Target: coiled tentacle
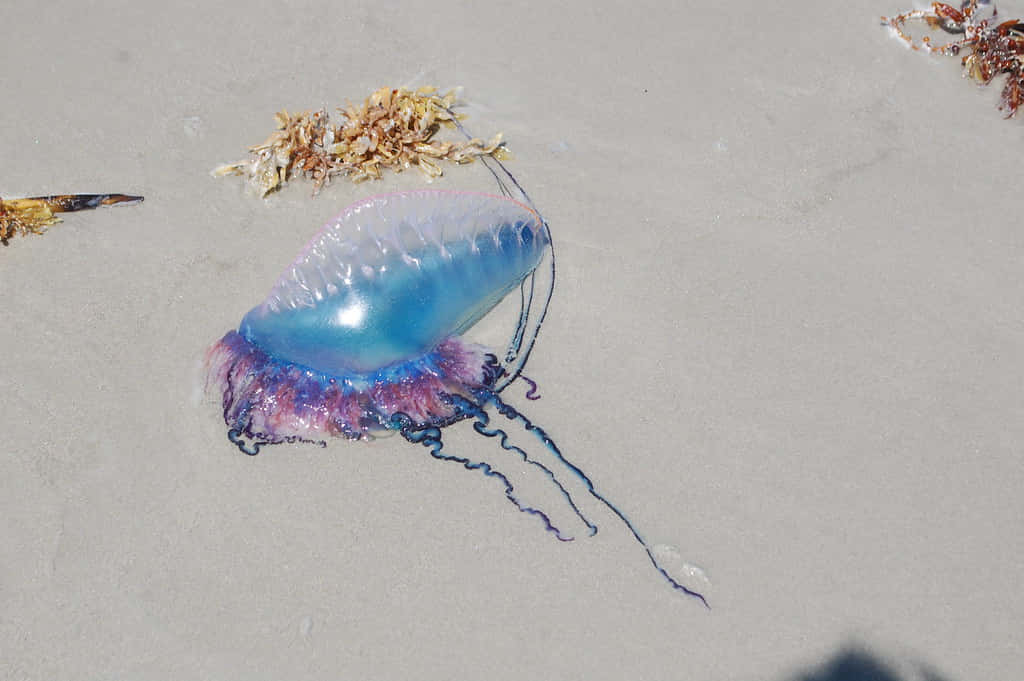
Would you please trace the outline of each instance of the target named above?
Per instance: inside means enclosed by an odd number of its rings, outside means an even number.
[[[481,401],[480,408],[486,407],[488,403],[493,404],[498,413],[513,421],[520,423],[524,429],[534,434],[556,458],[576,476],[586,488],[590,495],[599,501],[614,513],[630,531],[635,539],[644,549],[652,565],[669,583],[673,588],[689,596],[699,599],[706,607],[710,607],[703,595],[686,587],[673,578],[655,557],[651,547],[642,536],[625,513],[600,493],[592,481],[580,468],[565,457],[557,445],[544,429],[535,424],[515,408],[505,402],[494,392],[484,390],[476,392]],[[594,527],[594,533],[598,528]]]
[[[521,512],[540,518],[545,525],[545,529],[561,541],[573,541],[573,537],[564,535],[559,528],[555,526],[548,515],[544,512],[521,502],[514,493],[514,487],[506,475],[485,462],[474,461],[465,457],[447,454],[442,451],[444,447],[440,428],[436,426],[425,426],[417,424],[405,414],[397,413],[392,416],[392,425],[408,442],[426,447],[433,458],[443,461],[458,463],[468,470],[480,470],[485,476],[495,478],[501,481],[505,488],[505,496]]]
[[[524,449],[510,443],[508,434],[500,428],[496,427],[489,429],[490,417],[479,405],[460,396],[453,395],[449,397],[460,412],[475,419],[473,427],[476,432],[489,438],[498,438],[500,446],[504,449],[518,454],[524,462],[541,470],[550,481],[557,487],[564,498],[577,516],[588,528],[590,537],[596,534],[598,528],[580,510],[569,492],[558,479],[554,472],[544,464],[530,457]],[[494,394],[487,391],[481,391],[490,394]]]

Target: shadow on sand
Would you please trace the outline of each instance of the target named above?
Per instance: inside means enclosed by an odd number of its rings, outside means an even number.
[[[923,665],[916,665],[910,673],[898,672],[880,657],[869,652],[863,648],[852,646],[842,650],[820,667],[812,671],[795,675],[788,681],[952,681],[951,679]]]

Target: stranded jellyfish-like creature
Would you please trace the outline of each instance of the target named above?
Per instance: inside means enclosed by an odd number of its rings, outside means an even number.
[[[497,169],[488,164],[505,195],[430,190],[376,196],[351,205],[318,233],[276,283],[268,297],[245,315],[237,331],[229,331],[207,354],[208,386],[220,392],[229,439],[247,454],[255,455],[262,445],[289,442],[321,442],[330,435],[358,440],[391,431],[424,448],[436,459],[458,463],[502,482],[507,499],[521,511],[536,517],[559,539],[569,541],[544,512],[520,501],[508,477],[489,464],[449,453],[442,440],[442,428],[463,420],[472,420],[474,429],[541,471],[558,489],[592,535],[598,528],[585,518],[554,470],[510,442],[508,433],[490,422],[489,408],[534,435],[558,464],[622,520],[646,552],[653,565],[674,588],[704,602],[704,597],[672,579],[628,518],[599,492],[590,479],[564,456],[546,432],[500,398],[500,393],[520,376],[544,317],[554,284],[554,260],[550,229],[511,175],[496,161]],[[516,288],[521,292],[520,313],[503,361],[487,349],[463,339],[462,334]],[[522,201],[513,200],[500,171],[518,191]]]

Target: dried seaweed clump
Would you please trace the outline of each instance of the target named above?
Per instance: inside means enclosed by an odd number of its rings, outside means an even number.
[[[930,9],[907,12],[891,18],[882,17],[884,24],[888,26],[913,49],[955,56],[966,50],[970,52],[962,57],[963,74],[986,86],[999,75],[1007,75],[998,108],[1006,112],[1006,118],[1012,117],[1024,101],[1024,22],[1017,19],[997,23],[997,12],[994,6],[988,12],[989,4],[986,0],[964,0],[959,9],[945,3],[933,2]],[[939,29],[962,38],[940,46],[934,46],[926,35],[917,44],[905,30],[905,23],[911,20],[924,21],[930,29]]]
[[[313,181],[315,194],[336,175],[343,175],[355,182],[380,178],[384,168],[400,172],[414,165],[430,179],[441,176],[443,171],[436,161],[443,160],[459,164],[472,162],[477,156],[492,155],[502,159],[504,150],[501,132],[486,141],[475,138],[457,142],[437,140],[435,136],[442,126],[454,128],[459,117],[452,111],[455,101],[455,93],[437,94],[435,88],[426,87],[415,90],[382,88],[370,95],[359,109],[352,105],[338,110],[342,119],[339,125],[334,125],[325,109],[293,115],[281,110],[275,117],[278,129],[262,144],[251,147],[249,160],[220,166],[213,171],[215,176],[244,175],[262,197],[279,188],[295,175],[303,175]]]
[[[86,194],[81,195],[59,195],[5,200],[0,197],[0,243],[7,247],[10,238],[16,234],[40,234],[48,227],[61,221],[56,213],[72,212],[121,203],[133,203],[142,201],[144,197],[119,194]]]

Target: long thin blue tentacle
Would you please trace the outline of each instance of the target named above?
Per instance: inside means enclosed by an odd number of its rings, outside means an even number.
[[[476,462],[467,458],[443,453],[443,443],[440,428],[435,426],[418,426],[406,414],[396,413],[392,418],[392,423],[403,437],[411,443],[425,446],[434,459],[462,464],[467,470],[479,470],[486,476],[496,478],[504,484],[506,498],[522,512],[540,518],[545,525],[545,529],[561,541],[573,541],[573,537],[563,535],[559,528],[554,525],[547,514],[536,508],[525,505],[514,495],[514,487],[508,477],[485,462]]]
[[[501,400],[497,394],[491,391],[480,391],[484,406],[488,402],[493,403],[498,412],[511,420],[521,423],[526,431],[533,432],[557,459],[577,476],[591,495],[616,514],[633,535],[635,539],[644,549],[650,561],[655,568],[670,584],[673,588],[701,601],[706,607],[711,608],[703,595],[684,586],[674,579],[661,565],[655,557],[651,548],[625,514],[598,492],[593,482],[581,469],[566,458],[552,439],[541,427],[534,424],[515,408]]]
[[[591,536],[597,533],[598,529],[580,510],[569,492],[558,479],[554,472],[544,464],[529,457],[526,451],[510,442],[508,434],[500,428],[487,429],[490,422],[490,416],[477,404],[457,395],[450,395],[449,398],[459,410],[475,419],[473,426],[475,431],[489,438],[499,438],[500,446],[504,449],[518,454],[524,462],[540,469],[559,490],[573,511],[587,527]]]
[[[479,156],[480,161],[494,177],[502,194],[510,198],[522,201],[541,217],[548,238],[549,266],[550,278],[545,291],[535,291],[537,271],[535,271],[521,283],[521,304],[519,320],[505,356],[505,366],[508,372],[492,387],[499,392],[517,379],[531,354],[552,299],[556,272],[554,244],[549,226],[527,192],[502,162],[492,155]],[[472,135],[467,131],[450,107],[448,111],[455,126],[467,139],[472,139]],[[529,320],[534,304],[535,293],[540,304],[531,326]]]

